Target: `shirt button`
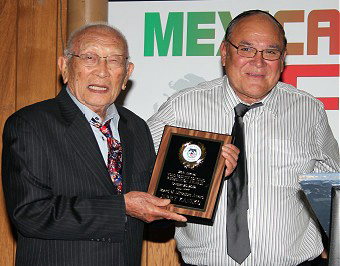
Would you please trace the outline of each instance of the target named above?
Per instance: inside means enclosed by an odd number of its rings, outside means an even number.
[[[102,140],[105,141],[105,139],[106,138],[102,137]]]

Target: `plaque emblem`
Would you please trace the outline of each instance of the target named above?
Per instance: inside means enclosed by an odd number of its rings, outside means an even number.
[[[187,142],[182,145],[179,152],[179,158],[184,167],[187,168],[193,169],[203,163],[206,155],[206,150],[203,144],[199,142],[196,144],[191,143],[193,142]]]

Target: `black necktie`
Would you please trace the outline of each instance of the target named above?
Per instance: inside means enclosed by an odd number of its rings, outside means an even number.
[[[227,191],[227,245],[228,255],[240,264],[248,257],[251,251],[250,246],[247,217],[248,203],[248,178],[244,136],[244,128],[243,117],[249,110],[263,105],[262,103],[258,103],[248,106],[240,102],[234,109],[235,113],[235,120],[231,135],[234,137],[233,144],[239,148],[240,152],[236,168],[228,180]]]

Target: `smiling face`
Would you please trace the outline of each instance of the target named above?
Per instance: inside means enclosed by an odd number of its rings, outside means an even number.
[[[127,81],[133,70],[133,63],[125,63],[120,66],[113,67],[109,67],[104,59],[101,59],[97,65],[93,66],[84,66],[80,58],[73,56],[70,58],[64,56],[59,58],[58,63],[65,83],[67,83],[72,94],[83,104],[99,115],[103,118],[105,117],[107,108],[114,102],[122,90],[124,90]],[[103,28],[88,28],[75,37],[71,49],[71,53],[77,55],[88,53],[96,54],[102,57],[113,55],[123,55],[127,58],[127,48],[122,38],[116,32]]]
[[[242,57],[237,54],[237,49],[230,45],[229,43],[223,42],[221,46],[221,59],[227,75],[230,85],[240,99],[245,102],[251,104],[259,101],[265,97],[277,83],[283,70],[286,51],[284,51],[280,59],[275,61],[264,60],[260,52],[257,53],[254,58],[250,58]],[[256,14],[242,19],[235,25],[231,35],[230,40],[235,46],[243,45],[255,48],[260,51],[271,48],[275,48],[281,51],[283,50],[283,41],[276,24],[263,14]]]

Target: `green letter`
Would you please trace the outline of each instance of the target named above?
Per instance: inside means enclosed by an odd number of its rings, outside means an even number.
[[[154,56],[154,35],[156,38],[158,53],[159,56],[167,56],[171,39],[171,36],[173,36],[172,45],[172,56],[182,56],[183,30],[183,12],[169,12],[167,23],[164,35],[163,34],[160,17],[160,13],[145,13],[145,25],[144,48],[144,56]]]
[[[188,12],[187,39],[187,43],[186,56],[214,56],[214,44],[197,44],[198,39],[215,39],[215,29],[199,29],[198,26],[200,24],[215,24],[215,12]]]
[[[232,19],[231,16],[230,12],[229,11],[227,12],[218,12],[220,19],[220,20],[222,23],[222,25],[224,30],[224,34],[225,36],[225,34],[227,27]],[[219,47],[217,54],[215,55],[219,56],[220,54],[220,49]],[[223,37],[224,40],[224,36],[223,35]]]

